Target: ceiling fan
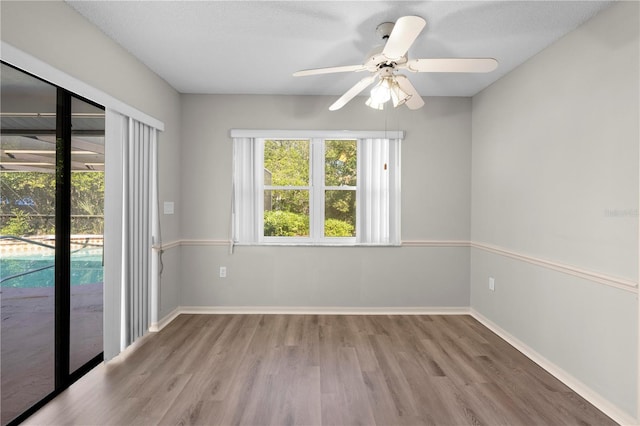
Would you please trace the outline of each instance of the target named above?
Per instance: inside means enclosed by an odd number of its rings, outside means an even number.
[[[332,111],[340,109],[352,99],[377,80],[378,82],[371,91],[371,95],[365,104],[376,109],[382,109],[387,101],[392,100],[394,107],[406,104],[409,109],[417,109],[423,106],[424,102],[408,78],[396,71],[405,70],[412,72],[489,72],[495,70],[498,64],[494,58],[448,58],[408,59],[407,52],[426,24],[423,18],[416,16],[405,16],[398,19],[395,24],[388,22],[382,23],[376,28],[376,32],[386,43],[373,49],[362,64],[303,70],[293,73],[294,77],[344,72],[354,72],[369,71],[370,75],[360,80],[328,108]]]

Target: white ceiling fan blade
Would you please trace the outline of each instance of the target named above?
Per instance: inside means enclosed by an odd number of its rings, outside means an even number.
[[[492,58],[431,58],[429,59],[416,59],[410,60],[402,67],[414,72],[453,72],[482,73],[491,72],[497,68],[498,62]]]
[[[405,93],[412,95],[405,103],[409,109],[415,110],[420,108],[425,104],[422,98],[408,78],[403,75],[399,74],[395,76],[399,86]]]
[[[423,18],[416,16],[405,16],[398,19],[395,24],[382,53],[389,59],[398,59],[404,56],[426,24],[426,22]]]
[[[350,65],[348,66],[343,66],[312,69],[298,71],[292,74],[295,77],[315,75],[334,73],[346,72],[361,71],[366,69],[363,65]]]
[[[377,76],[378,75],[374,74],[364,78],[357,83],[352,87],[335,102],[329,107],[329,110],[333,111],[337,110],[341,108],[361,92],[367,87],[373,83]]]

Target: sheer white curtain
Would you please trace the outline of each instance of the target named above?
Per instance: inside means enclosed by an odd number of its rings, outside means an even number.
[[[400,245],[400,239],[400,145],[400,139],[372,138],[359,139],[358,154],[358,183],[359,187],[357,201],[358,210],[357,227],[357,243],[361,244],[382,245]]]
[[[111,359],[148,330],[151,310],[152,281],[151,263],[154,234],[153,224],[157,223],[157,205],[153,201],[157,185],[155,173],[156,159],[157,129],[149,126],[111,110],[106,111],[105,181],[105,220],[104,327],[105,333],[104,350],[105,360]]]

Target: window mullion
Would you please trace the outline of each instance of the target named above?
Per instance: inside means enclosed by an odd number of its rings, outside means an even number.
[[[324,171],[324,140],[320,138],[312,138],[312,168],[313,173],[312,186],[311,220],[312,226],[311,236],[314,242],[318,242],[322,240],[324,236],[324,180],[325,176]]]

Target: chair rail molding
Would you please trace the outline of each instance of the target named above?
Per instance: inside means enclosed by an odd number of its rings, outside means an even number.
[[[638,283],[630,279],[618,277],[555,261],[532,256],[505,248],[481,242],[462,240],[406,240],[401,243],[401,248],[438,248],[461,247],[472,248],[534,265],[584,279],[589,281],[616,288],[633,293],[638,293]],[[153,249],[157,251],[163,251],[179,247],[231,247],[231,242],[227,240],[213,239],[180,239],[154,246]],[[353,248],[366,248],[366,246],[356,246]]]

